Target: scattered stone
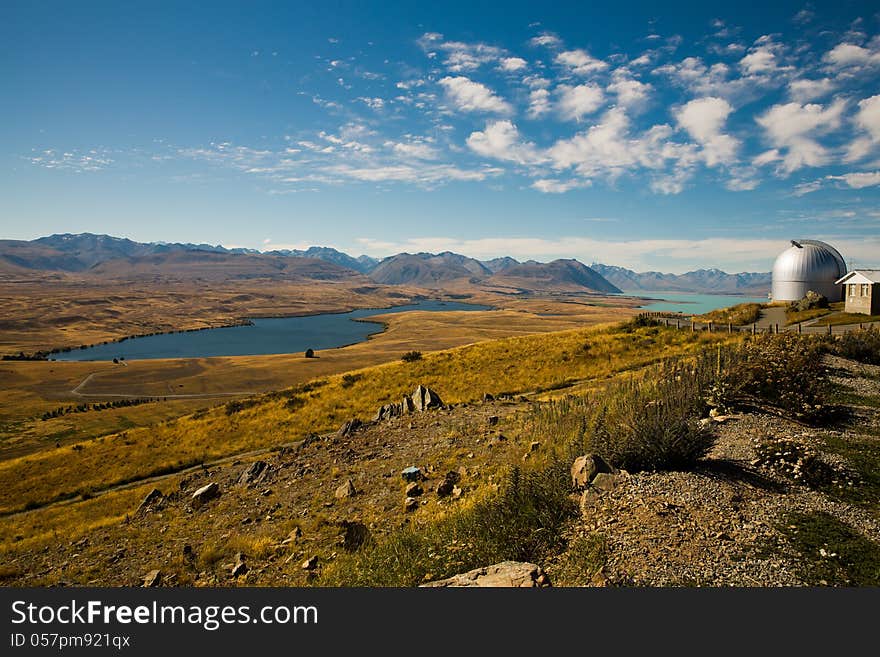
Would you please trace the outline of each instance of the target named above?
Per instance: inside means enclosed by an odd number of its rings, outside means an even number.
[[[189,544],[185,544],[182,549],[182,555],[185,560],[190,561],[194,559],[195,555],[192,546]]]
[[[584,489],[589,485],[598,473],[613,473],[613,470],[601,456],[594,454],[588,454],[576,458],[571,467],[571,474],[573,486],[577,489]]]
[[[532,441],[529,446],[529,452],[534,452],[538,450],[542,444],[538,441]]]
[[[339,523],[342,530],[339,543],[346,551],[353,552],[360,548],[362,545],[368,541],[370,534],[368,527],[363,523],[359,521],[350,521],[344,520]]]
[[[237,481],[238,485],[247,485],[256,481],[263,475],[267,467],[267,463],[263,461],[259,460],[254,462],[246,469],[242,472]]]
[[[411,397],[404,395],[400,405],[402,414],[410,414],[415,412],[415,405]]]
[[[601,472],[596,475],[591,483],[594,488],[603,491],[613,491],[621,482],[622,478],[618,475]]]
[[[488,417],[487,422],[489,426],[495,426],[499,423],[499,418],[496,414],[492,416]]]
[[[209,501],[220,496],[221,493],[219,485],[215,482],[211,482],[195,491],[192,496],[191,501],[192,507],[197,510]]]
[[[452,497],[455,499],[459,499],[461,496],[463,492],[461,488],[457,486],[453,486],[452,493]]]
[[[442,407],[443,403],[438,394],[429,388],[419,385],[415,390],[412,396],[412,400],[415,410],[422,412],[428,410]]]
[[[301,568],[307,571],[311,571],[317,568],[318,562],[318,556],[312,556],[307,559],[302,563]]]
[[[138,507],[138,511],[146,510],[149,507],[155,502],[160,501],[163,497],[162,493],[159,489],[155,488],[148,493]]]
[[[406,481],[415,482],[420,481],[425,479],[424,475],[421,470],[421,469],[415,466],[409,466],[402,470],[401,474],[402,478]]]
[[[297,526],[288,534],[288,538],[295,541],[302,537],[303,533],[302,529],[298,526]]]
[[[404,508],[406,512],[411,512],[418,508],[419,503],[417,499],[412,497],[406,497],[404,504]]]
[[[492,394],[488,393],[484,393],[483,397],[483,401],[486,402],[490,402],[495,400],[495,398]]]
[[[349,498],[354,496],[358,493],[351,479],[349,478],[341,485],[336,489],[335,493],[335,497],[338,499]]]
[[[439,497],[445,497],[453,494],[455,488],[460,479],[458,472],[452,471],[446,473],[444,478],[437,487],[436,491]]]
[[[416,482],[411,482],[406,486],[405,493],[406,497],[417,497],[423,494],[423,490],[421,486]]]
[[[150,588],[160,586],[162,577],[161,570],[155,569],[148,572],[143,578],[143,587]]]
[[[420,585],[420,587],[506,587],[531,588],[550,587],[551,583],[544,572],[538,565],[526,562],[505,561],[501,563],[476,569],[445,579]]]

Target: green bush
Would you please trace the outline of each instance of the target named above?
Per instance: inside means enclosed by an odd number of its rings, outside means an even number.
[[[422,353],[418,351],[410,351],[405,353],[401,356],[401,360],[405,362],[412,362],[417,361],[422,359]]]

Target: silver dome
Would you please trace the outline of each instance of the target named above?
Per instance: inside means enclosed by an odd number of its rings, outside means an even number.
[[[774,263],[772,275],[772,300],[777,301],[796,301],[802,299],[811,290],[820,293],[831,301],[839,301],[842,297],[842,287],[833,283],[846,273],[846,267],[842,257],[833,247],[822,242],[812,240],[792,241],[792,246],[781,253]]]

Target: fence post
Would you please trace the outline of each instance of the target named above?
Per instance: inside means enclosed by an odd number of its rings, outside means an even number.
[[[779,326],[777,322],[775,325],[775,333],[778,334],[779,332]]]
[[[757,331],[756,330],[756,323],[753,323],[752,332],[753,335],[755,335]]]
[[[710,334],[712,331],[713,322],[711,321],[709,321],[708,325],[708,329],[707,329]]]
[[[832,335],[832,326],[829,322],[828,327],[828,335]]]
[[[732,332],[732,323],[730,322],[728,322],[728,334],[731,334]]]
[[[798,323],[798,333],[801,334],[802,332],[802,323]]]

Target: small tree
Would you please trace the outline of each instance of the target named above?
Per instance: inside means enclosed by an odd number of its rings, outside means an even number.
[[[313,349],[309,348],[304,353],[305,358],[315,358],[315,354]]]
[[[402,355],[401,360],[405,362],[412,362],[417,361],[422,359],[422,353],[418,351],[408,351]]]

